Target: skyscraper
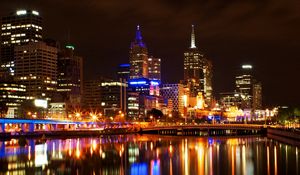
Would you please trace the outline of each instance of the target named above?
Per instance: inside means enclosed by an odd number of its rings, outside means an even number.
[[[184,82],[188,87],[190,90],[190,94],[192,97],[196,97],[199,93],[200,91],[204,95],[206,104],[209,105],[211,104],[212,96],[212,63],[206,58],[204,54],[200,52],[196,46],[195,41],[194,25],[192,25],[191,42],[191,44],[189,48],[184,54]]]
[[[119,110],[125,112],[127,109],[127,96],[126,91],[127,85],[128,84],[117,81],[111,80],[108,80],[101,82],[100,87],[101,95],[101,105],[105,116],[115,116]]]
[[[241,94],[242,102],[241,106],[244,110],[244,108],[251,108],[252,106],[252,94],[253,78],[252,65],[242,65],[242,69],[239,72],[235,79],[236,87],[236,91]]]
[[[62,101],[65,102],[70,103],[70,105],[75,104],[80,104],[82,92],[83,90],[83,58],[79,56],[76,56],[74,52],[75,48],[73,45],[66,45],[58,54],[58,77],[57,81],[58,85],[57,87],[57,91],[60,95],[62,97]]]
[[[130,51],[130,79],[141,78],[148,78],[148,52],[147,48],[145,44],[142,40],[142,37],[139,25],[137,27],[135,39],[131,44]]]
[[[26,92],[27,96],[34,98],[40,98],[50,100],[56,91],[57,81],[57,48],[50,46],[43,42],[32,42],[21,46],[17,46],[14,48],[15,54],[15,66],[16,70],[15,75],[15,80],[20,83],[26,85]]]
[[[236,91],[241,94],[242,101],[241,106],[244,110],[246,108],[261,109],[262,105],[262,87],[261,83],[256,80],[253,74],[253,69],[252,65],[242,65],[242,70],[241,68],[239,72],[235,79],[236,87]]]
[[[148,58],[148,76],[150,80],[157,80],[161,81],[161,60],[160,58],[156,58],[151,56],[151,57]]]
[[[14,12],[9,15],[2,18],[1,25],[1,52],[0,56],[1,60],[1,71],[9,74],[14,76],[14,60],[15,62],[14,53],[14,47],[20,45],[28,44],[30,42],[37,42],[42,40],[42,17],[40,16],[38,11],[32,10],[19,10]]]
[[[257,82],[253,84],[253,96],[252,107],[254,110],[258,109],[262,109],[262,84],[259,82]]]

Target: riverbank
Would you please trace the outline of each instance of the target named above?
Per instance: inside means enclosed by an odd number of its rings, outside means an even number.
[[[133,134],[138,133],[138,130],[131,129],[125,128],[112,128],[114,129],[94,130],[69,130],[49,131],[39,131],[33,132],[13,133],[8,132],[4,133],[0,133],[0,139],[5,140],[16,138],[24,137],[27,138],[40,138],[44,136],[44,137],[49,138],[61,138],[80,137],[94,137],[102,135],[118,135],[123,134],[121,135],[128,134]]]
[[[291,129],[287,130],[288,129],[271,128],[268,128],[267,131],[267,137],[276,140],[289,144],[297,146],[300,146],[300,131]]]

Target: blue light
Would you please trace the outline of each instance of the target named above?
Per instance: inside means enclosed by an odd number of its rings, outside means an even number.
[[[213,116],[211,115],[209,115],[208,118],[210,120],[212,120]]]
[[[118,66],[123,68],[126,67],[130,67],[130,64],[121,64]]]
[[[129,81],[129,85],[136,86],[148,86],[150,82],[149,83],[149,79],[145,78],[139,78],[135,79],[130,79]]]
[[[209,145],[212,145],[214,141],[212,138],[208,138],[208,141]]]
[[[159,86],[160,85],[160,81],[158,80],[151,80],[150,83],[152,86]]]
[[[131,85],[142,85],[148,83],[145,81],[133,81],[128,83]]]
[[[130,174],[133,175],[139,175],[148,174],[148,170],[147,165],[146,163],[136,163],[132,164],[130,171]]]

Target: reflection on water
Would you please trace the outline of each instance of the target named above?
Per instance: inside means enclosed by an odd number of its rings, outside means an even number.
[[[101,174],[105,175],[122,174],[141,175],[145,174],[156,175],[174,175],[181,174],[185,175],[236,174],[299,174],[299,148],[293,146],[287,145],[262,137],[239,137],[235,138],[225,137],[206,138],[194,137],[178,137],[146,135],[141,136],[133,135],[127,136],[112,136],[96,138],[56,139],[48,140],[44,143],[39,143],[35,140],[29,140],[27,146],[23,147],[18,146],[17,140],[3,141],[0,142],[0,174]]]

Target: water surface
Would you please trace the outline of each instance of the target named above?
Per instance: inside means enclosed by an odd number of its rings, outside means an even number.
[[[8,141],[0,141],[0,174],[77,174],[92,175],[96,174],[105,175],[123,174],[140,175],[146,174],[155,175],[195,175],[218,174],[222,175],[227,174],[262,174],[266,175],[273,174],[288,174],[295,175],[299,174],[299,147],[288,145],[263,137],[192,137],[159,136],[155,135],[129,135],[127,136],[113,136],[94,138],[51,139],[45,142],[36,140],[28,140],[28,145],[24,147],[18,146],[18,141],[13,139]]]

